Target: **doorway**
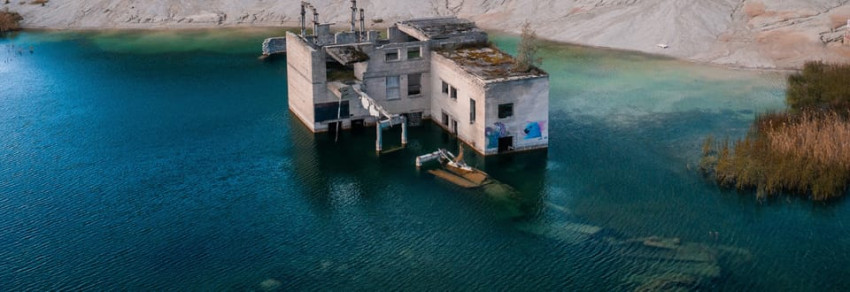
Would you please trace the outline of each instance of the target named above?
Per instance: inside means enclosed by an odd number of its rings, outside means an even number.
[[[363,119],[357,119],[351,121],[351,132],[354,133],[358,134],[363,132],[365,127]]]
[[[508,136],[506,137],[502,137],[498,139],[498,153],[502,153],[510,151],[513,149],[513,144],[512,146],[513,141],[513,137],[512,136]]]
[[[332,135],[336,135],[341,125],[341,122],[331,122],[329,123],[328,124],[328,133]]]

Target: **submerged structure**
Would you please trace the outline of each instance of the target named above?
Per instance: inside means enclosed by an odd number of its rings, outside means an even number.
[[[399,22],[388,28],[384,37],[377,31],[365,29],[364,11],[352,0],[350,30],[331,33],[331,23],[320,23],[317,9],[307,2],[301,2],[301,34],[288,32],[285,39],[287,58],[289,109],[313,132],[336,131],[375,125],[377,134],[376,151],[383,150],[383,129],[394,126],[402,126],[401,144],[407,144],[407,125],[416,126],[427,120],[431,120],[483,155],[487,155],[548,147],[548,117],[549,75],[536,67],[523,72],[514,69],[514,58],[489,44],[487,34],[470,21],[453,17],[420,19]],[[307,11],[313,12],[312,31],[307,30]],[[270,42],[270,47],[282,45],[278,42]]]

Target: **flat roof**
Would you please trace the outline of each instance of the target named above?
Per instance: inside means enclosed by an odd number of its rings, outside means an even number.
[[[484,33],[484,31],[477,27],[474,22],[468,20],[455,17],[444,17],[442,18],[428,18],[407,20],[400,22],[396,25],[409,27],[419,32],[428,39],[444,39],[456,36],[474,33]],[[420,41],[424,41],[427,39],[420,39]]]
[[[547,76],[547,73],[538,68],[533,67],[527,72],[513,70],[515,59],[510,55],[494,47],[485,45],[483,46],[470,46],[453,49],[442,49],[436,50],[437,53],[453,62],[465,71],[474,75],[485,81],[496,81],[531,78]]]

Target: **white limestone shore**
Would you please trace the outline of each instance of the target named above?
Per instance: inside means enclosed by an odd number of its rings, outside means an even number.
[[[832,62],[850,62],[850,46],[842,45],[847,20],[850,16],[850,0],[723,0],[701,1],[679,0],[438,0],[417,1],[389,0],[359,0],[358,6],[366,9],[367,26],[374,28],[385,26],[396,21],[412,18],[453,15],[471,19],[484,29],[518,33],[522,22],[530,21],[540,37],[555,41],[660,54],[688,60],[743,68],[780,69],[800,68],[805,60],[822,60]],[[20,12],[24,16],[23,27],[33,29],[186,29],[191,28],[297,26],[300,10],[299,1],[241,0],[50,0],[45,6],[16,1],[6,4],[0,3],[0,8]],[[348,0],[313,0],[313,4],[319,9],[321,22],[336,22],[341,27],[347,27],[350,12]]]

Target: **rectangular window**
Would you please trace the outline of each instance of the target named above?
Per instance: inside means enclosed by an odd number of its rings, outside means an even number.
[[[391,51],[386,53],[385,58],[386,61],[395,61],[399,60],[399,54],[397,50],[393,51]]]
[[[411,74],[409,75],[408,76],[408,96],[421,94],[421,74]]]
[[[390,77],[386,77],[386,98],[387,100],[391,100],[400,99],[399,86],[400,88],[399,76],[388,76]]]
[[[456,100],[458,96],[457,89],[455,87],[451,87],[450,90],[450,96],[451,98]]]
[[[412,59],[420,59],[422,56],[420,47],[411,47],[407,48],[407,57],[409,60]]]
[[[442,93],[448,95],[449,91],[449,85],[444,81],[442,81]]]
[[[442,112],[442,124],[446,126],[449,126],[449,117],[446,112]]]
[[[500,104],[498,107],[498,118],[507,118],[513,116],[513,103],[509,103],[507,104]]]
[[[476,103],[474,99],[470,99],[470,124],[474,124],[476,119]]]

